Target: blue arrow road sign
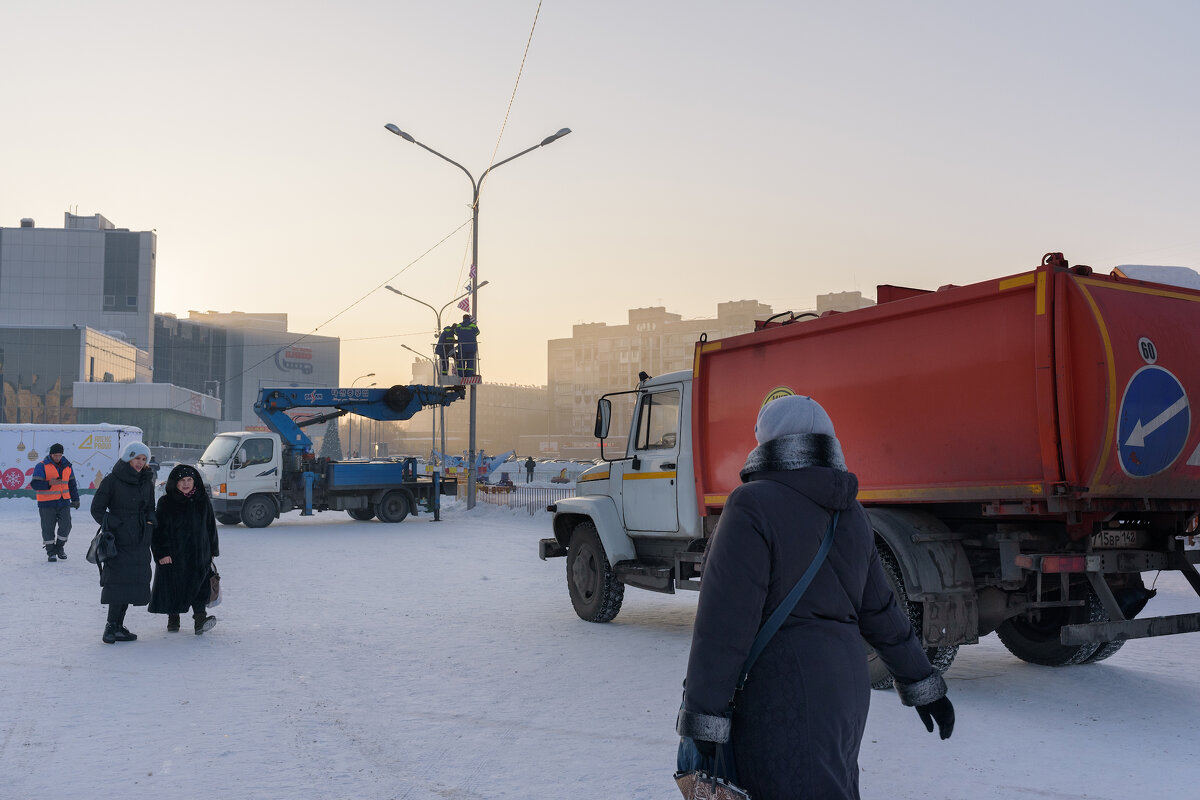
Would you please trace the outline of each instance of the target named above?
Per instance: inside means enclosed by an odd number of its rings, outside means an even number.
[[[1132,477],[1149,477],[1165,470],[1177,459],[1183,449],[1190,430],[1190,407],[1186,392],[1177,378],[1162,367],[1151,365],[1139,369],[1130,380],[1123,395],[1118,420],[1118,454],[1122,469]]]

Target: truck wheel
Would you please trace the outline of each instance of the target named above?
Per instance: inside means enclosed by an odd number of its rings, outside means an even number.
[[[267,497],[260,495],[255,495],[244,502],[241,511],[241,520],[248,528],[261,528],[266,527],[272,522],[276,515],[276,510],[273,502]]]
[[[580,618],[586,621],[601,623],[608,622],[617,616],[623,601],[624,585],[618,581],[608,561],[594,523],[588,521],[577,524],[570,538],[566,562],[567,583],[573,607]]]
[[[1077,645],[1062,645],[1058,639],[1063,625],[1107,621],[1108,617],[1099,599],[1088,586],[1086,606],[1041,609],[1038,617],[1022,616],[1009,619],[999,625],[996,632],[1001,641],[1012,654],[1023,661],[1044,666],[1070,666],[1089,662],[1103,649],[1115,644],[1103,658],[1111,656],[1124,642],[1088,643]],[[1042,593],[1046,599],[1057,599],[1060,592],[1056,589]]]
[[[241,523],[241,517],[236,514],[223,513],[216,515],[217,521],[225,525],[235,525]]]
[[[364,509],[351,509],[347,510],[348,515],[354,519],[360,521],[369,521],[375,517],[375,512],[373,509],[368,508]]]
[[[896,558],[886,546],[880,542],[878,548],[881,564],[896,597],[897,604],[907,615],[919,637],[923,622],[923,605],[909,601],[903,580],[903,576]],[[893,678],[883,661],[872,647],[864,642],[867,650],[868,671],[871,687],[875,689],[891,689],[893,685]],[[958,650],[958,645],[947,647],[926,648],[925,652],[931,664],[939,674],[943,674],[952,664]]]
[[[386,493],[376,505],[374,514],[384,523],[397,523],[403,521],[410,512],[410,501],[404,492],[394,490]]]

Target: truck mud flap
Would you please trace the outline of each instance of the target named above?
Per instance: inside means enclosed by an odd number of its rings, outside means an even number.
[[[1064,645],[1078,645],[1087,643],[1116,641],[1195,632],[1200,632],[1200,613],[1184,614],[1123,621],[1068,625],[1062,627],[1060,633],[1060,643]]]

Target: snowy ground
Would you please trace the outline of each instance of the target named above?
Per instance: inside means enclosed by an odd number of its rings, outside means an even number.
[[[618,620],[606,625],[585,624],[574,615],[565,589],[563,560],[538,561],[537,540],[548,533],[548,517],[492,507],[449,508],[440,524],[424,516],[396,525],[357,522],[333,512],[303,519],[293,513],[264,530],[222,527],[220,568],[228,595],[211,634],[166,633],[165,618],[131,608],[126,624],[141,637],[135,643],[104,645],[96,570],[81,557],[94,526],[79,512],[66,563],[45,563],[32,499],[0,499],[0,797],[27,800],[224,798],[352,800],[514,798],[674,798],[675,717],[693,622],[696,595],[665,596],[630,589]],[[1200,730],[1195,721],[1200,671],[1200,634],[1133,641],[1103,664],[1062,669],[1035,668],[1011,657],[994,636],[961,651],[948,676],[959,719],[953,738],[941,743],[890,693],[876,692],[861,758],[863,798],[950,800],[1195,798],[1200,784]],[[1162,576],[1147,612],[1175,613],[1200,609],[1200,600],[1174,574]]]

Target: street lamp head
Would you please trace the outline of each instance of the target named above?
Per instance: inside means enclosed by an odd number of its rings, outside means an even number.
[[[545,146],[566,135],[572,132],[570,128],[562,128],[552,135],[542,140],[539,146]],[[398,135],[404,135],[397,130]]]
[[[392,123],[387,123],[385,127],[388,131],[402,138],[411,143],[415,143],[415,139],[410,135],[399,128],[399,127]]]

